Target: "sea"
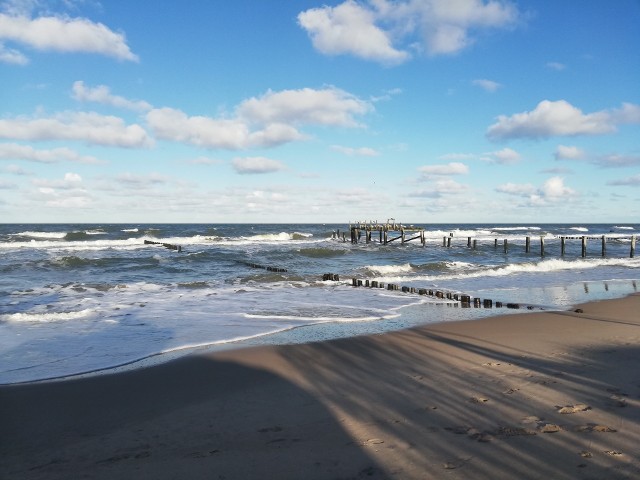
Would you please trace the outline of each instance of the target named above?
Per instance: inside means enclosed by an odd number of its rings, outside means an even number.
[[[640,253],[631,259],[632,235],[640,235],[640,224],[542,224],[530,225],[472,224],[424,224],[424,243],[409,229],[405,237],[383,245],[376,231],[368,243],[364,233],[357,244],[352,243],[348,224],[0,224],[0,385],[56,379],[137,368],[193,352],[258,345],[296,343],[385,332],[436,322],[475,319],[506,313],[525,313],[535,310],[565,310],[583,302],[622,297],[638,291],[640,283]],[[446,293],[464,294],[482,300],[481,307],[461,304]],[[561,256],[560,237],[567,237],[565,251]],[[586,257],[582,255],[582,237],[586,238]],[[433,290],[434,295],[420,295],[419,290]],[[389,239],[399,237],[399,232],[389,232]],[[530,252],[526,251],[526,237],[530,238]],[[603,255],[601,237],[607,238]],[[400,287],[389,291],[389,283]],[[484,300],[492,300],[486,309]]]

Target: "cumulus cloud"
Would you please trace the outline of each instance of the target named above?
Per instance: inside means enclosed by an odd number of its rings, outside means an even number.
[[[362,147],[356,148],[348,147],[337,145],[332,145],[331,149],[349,156],[361,156],[372,157],[380,155],[380,153],[374,149],[367,147]]]
[[[126,41],[124,34],[114,32],[106,26],[100,23],[96,23],[84,18],[69,18],[65,16],[44,16],[33,18],[23,14],[16,15],[0,13],[0,41],[17,43],[40,51],[73,52],[91,53],[103,55],[126,61],[138,61],[138,57],[132,53]]]
[[[120,118],[112,116],[105,116],[90,112],[64,112],[50,117],[33,117],[21,116],[11,119],[0,119],[0,138],[15,140],[34,141],[63,140],[73,140],[95,145],[135,148],[148,146],[152,143],[145,130],[137,124],[128,125]]]
[[[445,178],[441,178],[430,184],[429,187],[409,193],[408,196],[415,198],[442,198],[443,196],[460,194],[468,191],[470,187],[467,185],[461,184],[451,179]]]
[[[286,168],[282,162],[264,157],[239,157],[232,160],[232,165],[238,174],[261,174],[277,172]]]
[[[44,163],[56,163],[66,161],[90,164],[95,164],[102,163],[97,158],[90,156],[82,155],[66,147],[59,148],[38,150],[31,146],[11,143],[0,144],[0,160],[23,160]]]
[[[261,124],[303,124],[350,127],[360,126],[354,116],[366,114],[372,110],[372,105],[342,90],[331,87],[320,90],[308,88],[296,90],[286,90],[278,92],[269,91],[259,98],[254,97],[242,102],[237,109],[238,116],[251,122]]]
[[[298,16],[299,25],[307,31],[315,48],[322,53],[329,55],[349,54],[365,59],[387,64],[398,64],[406,61],[412,56],[407,49],[416,47],[430,55],[454,54],[474,43],[473,33],[480,30],[514,27],[519,18],[519,12],[513,4],[506,2],[475,0],[462,0],[454,2],[446,0],[370,0],[366,3],[348,0],[335,7],[324,6],[301,12]]]
[[[153,107],[148,103],[144,101],[127,99],[121,96],[113,95],[108,87],[104,85],[100,85],[96,87],[86,87],[83,81],[77,81],[73,83],[72,92],[72,96],[76,101],[94,102],[135,111],[145,112],[149,110]]]
[[[32,181],[34,185],[40,187],[40,191],[50,191],[54,189],[65,190],[76,189],[80,187],[83,181],[81,175],[71,172],[67,172],[62,179],[35,179]]]
[[[485,79],[476,79],[472,81],[472,84],[481,88],[488,92],[492,93],[503,87],[503,85],[497,82],[491,80]]]
[[[326,6],[308,10],[299,14],[298,19],[299,25],[306,30],[311,38],[313,46],[322,53],[329,55],[352,54],[364,59],[377,61],[388,64],[396,64],[401,63],[411,57],[408,52],[399,50],[393,47],[390,33],[375,25],[376,18],[375,11],[350,0],[335,7]]]
[[[558,145],[554,154],[555,160],[562,160],[566,159],[571,160],[580,160],[585,158],[586,156],[585,152],[581,149],[575,146]]]
[[[640,106],[626,103],[619,109],[607,110],[586,114],[565,100],[554,101],[542,100],[533,111],[519,113],[509,116],[502,115],[498,117],[498,121],[487,130],[487,137],[493,140],[500,140],[518,138],[531,138],[535,139],[556,136],[599,135],[614,132],[619,124],[640,123]]]
[[[216,118],[204,116],[189,116],[182,111],[170,108],[151,109],[146,116],[147,122],[158,138],[186,143],[206,148],[236,150],[257,147],[271,147],[308,138],[297,129],[302,125],[315,125],[345,127],[361,127],[355,118],[372,110],[371,105],[344,91],[334,88],[319,90],[306,88],[299,90],[287,90],[279,92],[269,91],[261,97],[254,97],[242,102],[235,110],[235,116],[228,118]]]
[[[423,166],[418,169],[422,174],[426,176],[455,175],[460,175],[469,173],[469,168],[465,164],[458,162],[452,162],[448,164],[435,165],[431,165]]]
[[[627,186],[640,187],[640,174],[636,174],[638,175],[631,176],[623,179],[610,181],[606,184],[613,186]]]
[[[545,205],[551,203],[556,203],[567,199],[576,196],[576,191],[566,186],[562,177],[555,176],[546,180],[541,187],[536,187],[530,183],[524,184],[507,183],[499,186],[495,189],[498,192],[514,196],[523,197],[527,199],[530,205]]]
[[[485,153],[482,158],[484,160],[490,163],[503,164],[512,164],[517,163],[521,159],[521,155],[516,151],[510,148],[504,148],[504,149],[497,151]]]

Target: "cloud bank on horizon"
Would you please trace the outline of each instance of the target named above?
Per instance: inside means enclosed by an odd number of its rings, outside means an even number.
[[[640,61],[632,46],[639,42],[640,5],[629,0],[610,6],[593,3],[579,8],[551,1],[463,0],[350,0],[325,3],[309,0],[286,5],[260,5],[246,0],[220,5],[199,5],[197,9],[161,2],[158,8],[79,1],[0,0],[0,67],[3,79],[2,110],[0,117],[0,216],[5,222],[343,222],[349,218],[401,217],[412,222],[464,222],[637,221],[640,204]],[[560,28],[570,20],[576,28]]]

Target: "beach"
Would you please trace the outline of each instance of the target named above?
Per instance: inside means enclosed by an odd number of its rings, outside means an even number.
[[[0,446],[0,478],[23,479],[103,478],[316,479],[378,478],[427,479],[507,478],[606,479],[640,477],[640,294],[624,298],[586,303],[567,311],[539,312],[433,324],[389,333],[293,345],[275,345],[191,355],[146,368],[67,380],[0,387],[2,436]]]

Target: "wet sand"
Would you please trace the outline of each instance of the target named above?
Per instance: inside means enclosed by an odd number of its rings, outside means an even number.
[[[595,479],[640,478],[640,294],[629,297],[580,305],[581,312],[539,312],[436,324],[391,333],[297,345],[269,346],[193,355],[139,370],[63,381],[0,387],[0,478],[14,479],[123,478],[152,479],[355,479],[359,478],[450,479]]]

